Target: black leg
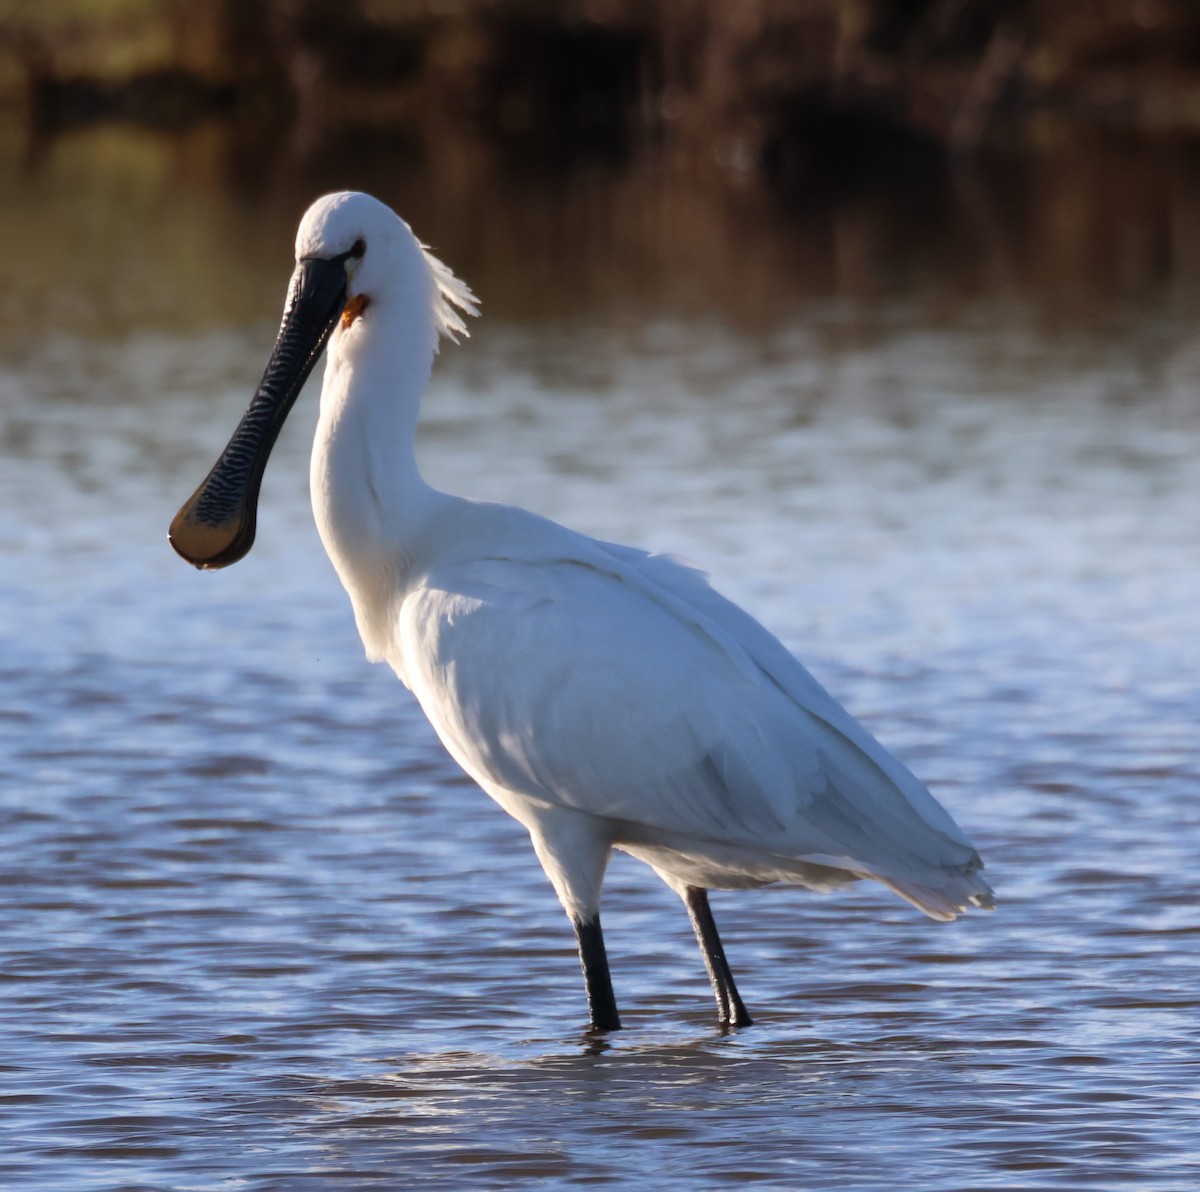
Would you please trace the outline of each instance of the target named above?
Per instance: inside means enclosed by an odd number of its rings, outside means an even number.
[[[685,901],[694,930],[701,949],[717,1003],[719,1021],[722,1025],[749,1026],[752,1021],[738,993],[708,902],[707,891],[702,888],[688,886],[686,892]]]
[[[598,914],[595,919],[586,923],[572,919],[577,939],[589,1007],[591,1030],[601,1032],[616,1030],[621,1028]]]

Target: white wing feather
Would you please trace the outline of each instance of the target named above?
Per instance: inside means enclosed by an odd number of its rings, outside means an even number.
[[[622,830],[695,855],[727,856],[731,847],[768,881],[815,866],[880,880],[936,918],[950,918],[968,902],[987,903],[988,887],[975,874],[981,862],[957,826],[914,776],[880,746],[759,623],[709,587],[702,575],[664,557],[595,542],[520,511],[482,506],[493,513],[490,554],[448,562],[412,590],[400,613],[405,664],[415,692],[449,750],[484,787],[608,818]],[[520,533],[503,532],[518,518]]]

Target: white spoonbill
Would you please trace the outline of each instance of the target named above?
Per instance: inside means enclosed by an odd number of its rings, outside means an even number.
[[[229,445],[171,525],[170,542],[181,556],[205,570],[233,564],[251,549],[261,477],[278,430],[325,345],[329,345],[311,464],[311,497],[320,536],[351,601],[368,660],[387,662],[415,696],[450,754],[497,803],[521,823],[576,932],[593,1031],[620,1027],[601,929],[601,884],[614,847],[643,860],[683,899],[699,942],[723,1025],[749,1025],[709,907],[707,891],[785,882],[824,891],[870,877],[939,921],[992,902],[978,853],[924,786],[839,705],[766,629],[711,588],[701,574],[666,557],[592,539],[521,509],[443,494],[423,482],[413,455],[419,408],[440,340],[466,331],[460,312],[476,314],[473,293],[419,243],[406,223],[375,198],[340,192],[315,201],[298,227],[295,268],[279,335],[262,380]]]

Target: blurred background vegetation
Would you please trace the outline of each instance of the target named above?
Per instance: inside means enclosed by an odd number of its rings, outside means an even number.
[[[488,296],[489,315],[536,314],[650,294],[651,303],[720,303],[734,320],[767,318],[789,285],[867,303],[874,294],[908,293],[932,272],[942,274],[941,300],[952,311],[967,290],[1036,301],[1057,315],[1105,294],[1137,303],[1194,291],[1200,252],[1200,5],[1190,0],[208,0],[0,0],[0,146],[10,207],[21,209],[21,252],[44,255],[40,272],[57,273],[55,252],[83,268],[100,238],[135,260],[150,236],[189,278],[192,304],[231,300],[212,263],[212,245],[244,240],[248,288],[279,272],[259,243],[267,217],[286,229],[320,191],[352,186],[379,192],[485,291],[490,276],[503,279]],[[176,287],[148,276],[139,292],[104,290],[109,265],[96,262],[92,301],[63,315],[97,319],[95,293],[121,324],[169,316]],[[277,302],[274,290],[245,300],[255,312]],[[255,217],[230,225],[229,203]],[[45,302],[70,301],[48,287]]]
[[[282,131],[305,147],[354,129],[388,127],[418,143],[481,135],[511,151],[543,155],[580,146],[626,151],[649,146],[729,169],[799,174],[812,162],[860,168],[907,149],[958,149],[1051,135],[1077,123],[1154,133],[1200,129],[1200,5],[1186,0],[564,0],[0,0],[0,100],[42,132],[95,120],[121,118],[169,128],[216,117],[264,135]]]

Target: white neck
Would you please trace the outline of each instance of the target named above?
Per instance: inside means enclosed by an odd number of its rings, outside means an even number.
[[[414,440],[420,402],[430,374],[437,337],[428,317],[413,318],[413,309],[428,311],[425,295],[396,292],[373,302],[350,327],[338,326],[329,344],[310,474],[312,500],[317,527],[328,554],[350,596],[369,659],[381,660],[389,650],[397,598],[402,596],[422,529],[439,497],[422,479],[415,463]]]

